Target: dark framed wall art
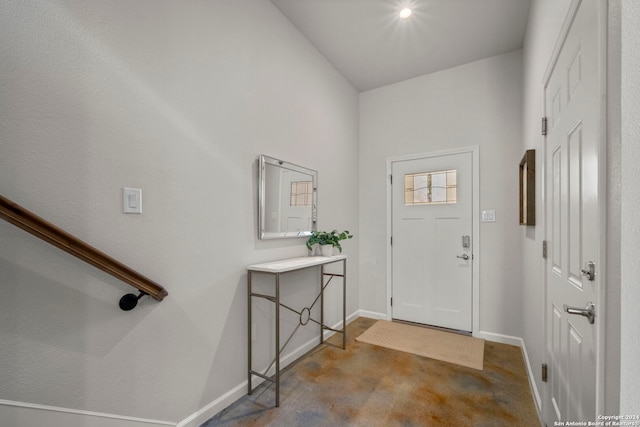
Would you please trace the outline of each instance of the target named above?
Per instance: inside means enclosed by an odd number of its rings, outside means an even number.
[[[519,165],[519,221],[520,225],[535,225],[535,149],[527,150],[526,151]]]

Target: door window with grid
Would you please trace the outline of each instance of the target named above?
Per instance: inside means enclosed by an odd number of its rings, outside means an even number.
[[[447,171],[424,172],[410,174],[406,174],[404,186],[405,190],[405,206],[418,205],[443,204],[456,203],[457,184],[456,183],[456,170],[445,170]]]

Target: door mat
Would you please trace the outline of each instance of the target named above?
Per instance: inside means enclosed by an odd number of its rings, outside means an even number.
[[[355,340],[358,341],[418,355],[483,371],[484,349],[484,340],[448,332],[383,320],[379,320]]]

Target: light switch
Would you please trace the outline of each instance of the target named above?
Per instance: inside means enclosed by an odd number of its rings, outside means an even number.
[[[495,222],[496,220],[495,214],[495,210],[483,210],[482,213],[482,222]]]
[[[142,214],[142,200],[141,189],[132,188],[128,188],[124,187],[123,190],[123,213]]]

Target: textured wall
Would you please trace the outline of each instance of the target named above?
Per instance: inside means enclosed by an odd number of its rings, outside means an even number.
[[[621,39],[622,55],[621,78],[622,118],[622,256],[621,323],[621,367],[620,410],[621,414],[640,415],[640,367],[636,360],[640,350],[640,322],[638,318],[638,305],[640,301],[640,288],[639,284],[640,270],[640,214],[640,194],[638,190],[638,176],[640,176],[640,124],[637,119],[640,115],[640,82],[638,75],[640,64],[640,3],[633,0],[622,0],[622,35]]]
[[[607,414],[618,414],[620,410],[620,370],[621,326],[620,310],[621,304],[621,181],[621,27],[621,0],[608,0],[607,58],[607,180],[607,244],[606,308],[605,329],[604,391],[605,395],[604,410]]]
[[[120,0],[107,2],[15,0],[0,4],[0,192],[162,284],[170,294],[161,304],[144,299],[134,311],[125,313],[117,308],[118,298],[133,289],[2,221],[0,233],[0,399],[178,422],[246,380],[246,264],[307,254],[303,240],[257,241],[257,156],[263,153],[319,170],[319,220],[321,228],[349,228],[356,236],[343,247],[351,257],[348,313],[356,311],[358,298],[357,238],[357,176],[358,94],[267,0],[208,1]],[[121,214],[121,187],[143,188],[143,215]],[[298,276],[303,285],[316,286],[314,274]],[[262,340],[274,331],[264,323],[258,327]],[[338,320],[337,311],[328,321]]]

